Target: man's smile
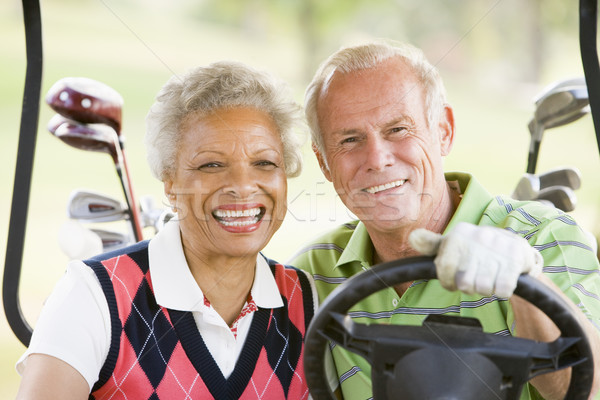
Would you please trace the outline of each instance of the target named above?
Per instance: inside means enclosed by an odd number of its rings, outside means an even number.
[[[373,194],[386,190],[393,188],[400,187],[406,182],[405,178],[404,180],[397,180],[387,183],[370,187],[363,189],[363,191]]]

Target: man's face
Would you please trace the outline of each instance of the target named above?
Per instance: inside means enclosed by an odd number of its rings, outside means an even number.
[[[442,159],[450,150],[453,137],[453,125],[452,112],[449,107],[443,110],[440,122],[428,126],[423,89],[417,77],[399,58],[392,58],[374,68],[344,74],[335,73],[321,94],[317,105],[320,126],[324,141],[325,154],[317,154],[325,176],[332,182],[345,205],[369,228],[384,232],[404,227],[427,226],[430,219],[437,215],[447,186],[443,176]]]

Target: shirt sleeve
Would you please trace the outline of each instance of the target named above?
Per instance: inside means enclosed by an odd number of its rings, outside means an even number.
[[[44,305],[35,326],[29,347],[16,363],[17,373],[22,374],[27,365],[27,357],[31,354],[46,354],[57,358],[69,364],[85,378],[91,390],[98,377],[107,356],[110,345],[111,326],[108,305],[100,284],[93,271],[81,261],[72,261],[68,266],[65,274],[57,284]]]
[[[594,248],[590,246],[589,237],[570,218],[566,217],[558,218],[546,227],[535,233],[536,241],[534,247],[538,249],[544,258],[544,266],[543,271],[581,310],[595,327],[600,331],[600,276],[599,263]]]

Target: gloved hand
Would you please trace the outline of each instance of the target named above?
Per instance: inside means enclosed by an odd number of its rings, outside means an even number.
[[[543,266],[543,259],[540,253],[535,249],[523,238],[504,229],[487,226],[479,226],[462,222],[456,225],[447,235],[442,235],[423,229],[418,229],[410,233],[409,242],[413,248],[424,255],[437,255],[434,260],[438,278],[442,286],[449,290],[457,290],[470,294],[476,293],[488,296],[492,294],[505,298],[510,297],[516,287],[518,278],[521,273],[528,273],[534,276],[540,274]]]

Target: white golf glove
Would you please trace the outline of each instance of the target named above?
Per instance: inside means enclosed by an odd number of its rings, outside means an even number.
[[[462,222],[456,225],[447,235],[442,235],[423,229],[417,229],[410,234],[409,241],[413,248],[424,255],[437,255],[434,260],[438,278],[442,286],[449,290],[458,290],[470,294],[476,293],[488,296],[493,294],[505,298],[510,297],[516,287],[520,273],[528,273],[534,276],[540,275],[543,265],[543,259],[540,253],[535,249],[523,238],[504,229],[487,226],[479,226]]]

